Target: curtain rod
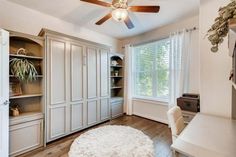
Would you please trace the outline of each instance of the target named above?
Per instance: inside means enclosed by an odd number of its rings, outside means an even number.
[[[192,27],[194,28],[186,29],[187,33],[189,31],[194,31],[198,29],[197,27]]]
[[[167,36],[165,37],[164,37],[157,39],[150,40],[143,42],[135,44],[130,44],[133,46],[138,46],[146,44],[155,42],[159,40],[163,40],[168,39],[168,36]],[[122,49],[124,47],[123,45]]]
[[[130,44],[133,46],[137,46],[149,43],[155,42],[155,41],[167,39],[169,37],[162,37],[164,38],[150,40],[143,42],[135,44]],[[186,32],[189,32],[194,31],[198,29],[197,27],[193,27],[193,28],[186,29]],[[124,47],[126,46],[122,46],[122,49],[126,48]],[[179,33],[183,32],[184,31],[179,31]]]

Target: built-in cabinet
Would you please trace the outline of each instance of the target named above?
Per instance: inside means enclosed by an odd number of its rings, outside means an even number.
[[[10,113],[9,146],[10,150],[9,151],[10,156],[16,156],[23,153],[43,146],[43,134],[44,126],[43,128],[44,114],[44,99],[45,101],[44,93],[45,89],[44,68],[44,39],[40,37],[25,34],[16,32],[10,31],[10,50],[9,54],[10,62],[13,60],[20,60],[25,62],[29,62],[33,65],[37,72],[37,75],[34,80],[28,81],[24,80],[20,80],[16,73],[12,73],[13,65],[10,64],[9,77],[10,91],[9,90],[10,109],[9,107]],[[22,70],[27,68],[23,66],[18,64],[18,71]],[[28,74],[23,78],[26,78]]]
[[[124,56],[120,54],[115,53],[111,53],[110,56],[110,83],[111,97],[110,101],[111,111],[111,118],[115,118],[119,116],[123,115],[124,111],[124,71]]]
[[[40,35],[45,37],[46,51],[46,77],[47,81],[46,86],[46,136],[46,143],[72,133],[107,120],[110,119],[110,114],[109,83],[109,47],[82,40],[51,31],[47,30],[43,30]]]
[[[48,30],[44,29],[39,34],[40,37],[14,32],[10,32],[10,49],[9,58],[12,59],[16,58],[28,61],[33,64],[37,72],[36,79],[31,81],[19,81],[15,74],[9,73],[10,95],[10,110],[15,110],[19,109],[20,114],[13,113],[10,117],[10,128],[9,132],[10,138],[10,156],[16,156],[34,149],[44,146],[49,142],[78,131],[105,121],[123,114],[123,56],[111,56],[109,47]],[[116,59],[118,63],[116,66],[112,65],[111,61]],[[111,78],[115,81],[112,87]],[[115,71],[119,71],[119,75],[114,74]],[[20,49],[24,53],[19,53]]]

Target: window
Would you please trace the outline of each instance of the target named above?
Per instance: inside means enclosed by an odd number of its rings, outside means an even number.
[[[133,56],[133,65],[134,87],[134,97],[138,98],[142,98],[153,99],[160,101],[164,101],[164,102],[168,101],[169,87],[169,59],[170,43],[169,39],[165,39],[163,40],[159,40],[159,41],[146,44],[139,46],[134,47]]]

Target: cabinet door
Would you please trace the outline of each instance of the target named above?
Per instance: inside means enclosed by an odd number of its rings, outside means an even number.
[[[98,90],[97,83],[97,64],[98,66],[97,59],[97,49],[92,47],[87,47],[87,97],[88,99],[92,99],[97,98],[97,88]]]
[[[111,111],[112,113],[111,112],[112,118],[113,118],[117,117],[123,114],[123,101],[118,101],[114,102],[111,102],[111,109],[112,107]]]
[[[9,126],[9,33],[1,29],[0,30],[0,156],[2,157],[6,157],[10,154],[8,154],[9,151],[8,146]]]
[[[48,38],[48,44],[47,42],[48,47],[47,54],[48,59],[47,68],[47,79],[49,83],[47,87],[47,93],[48,91],[47,98],[47,142],[52,141],[52,140],[63,136],[66,135],[68,126],[67,127],[68,116],[67,98],[69,94],[67,86],[68,74],[67,76],[68,68],[68,60],[67,62],[68,56],[67,45],[66,41],[54,38]]]
[[[102,49],[100,51],[100,80],[101,84],[100,87],[101,97],[107,97],[109,95],[108,84],[109,75],[108,74],[108,50]]]
[[[11,126],[10,129],[10,140],[9,138],[10,144],[10,155],[12,155],[14,156],[18,154],[22,154],[23,153],[37,148],[43,146],[43,129],[42,131],[43,120],[38,120],[30,122],[29,122]]]
[[[73,132],[79,130],[83,128],[83,103],[78,103],[76,104],[72,104],[71,107],[71,130],[69,131]]]
[[[101,112],[100,110],[101,119],[100,117],[101,121],[102,121],[106,120],[110,118],[110,110],[109,99],[107,98],[103,99],[102,98],[100,104],[100,108]]]
[[[83,46],[79,44],[71,44],[70,47],[70,58],[71,70],[70,68],[71,74],[71,87],[70,85],[71,93],[71,102],[82,101],[83,99],[83,90],[84,82],[83,78],[84,74],[83,69]]]
[[[54,39],[50,39],[49,45],[50,47],[49,55],[50,55],[49,69],[50,81],[50,100],[51,100],[50,104],[52,105],[61,104],[66,102],[66,57],[67,59],[66,52],[66,42]]]
[[[86,80],[85,73],[85,69],[84,71],[85,64],[83,58],[84,60],[84,47],[82,44],[78,43],[71,43],[70,46],[70,61],[71,67],[70,65],[71,79],[70,87],[71,93],[71,98],[70,102],[71,106],[70,111],[70,125],[71,123],[70,130],[72,132],[74,132],[83,128],[83,117],[84,91],[84,87],[86,87],[85,82],[86,84],[85,78]]]
[[[88,101],[87,106],[87,125],[90,126],[97,123],[98,106],[98,105],[96,100],[92,100],[94,101]]]
[[[50,110],[49,117],[46,118],[49,118],[50,122],[49,129],[50,127],[49,136],[49,140],[58,138],[66,134],[66,106],[62,105],[63,106],[55,106],[50,108]]]

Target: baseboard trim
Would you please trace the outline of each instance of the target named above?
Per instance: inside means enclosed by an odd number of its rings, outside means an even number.
[[[133,115],[139,116],[145,118],[155,121],[169,125],[168,124],[168,120],[162,119],[163,118],[154,117],[142,114],[138,113],[133,113]]]

